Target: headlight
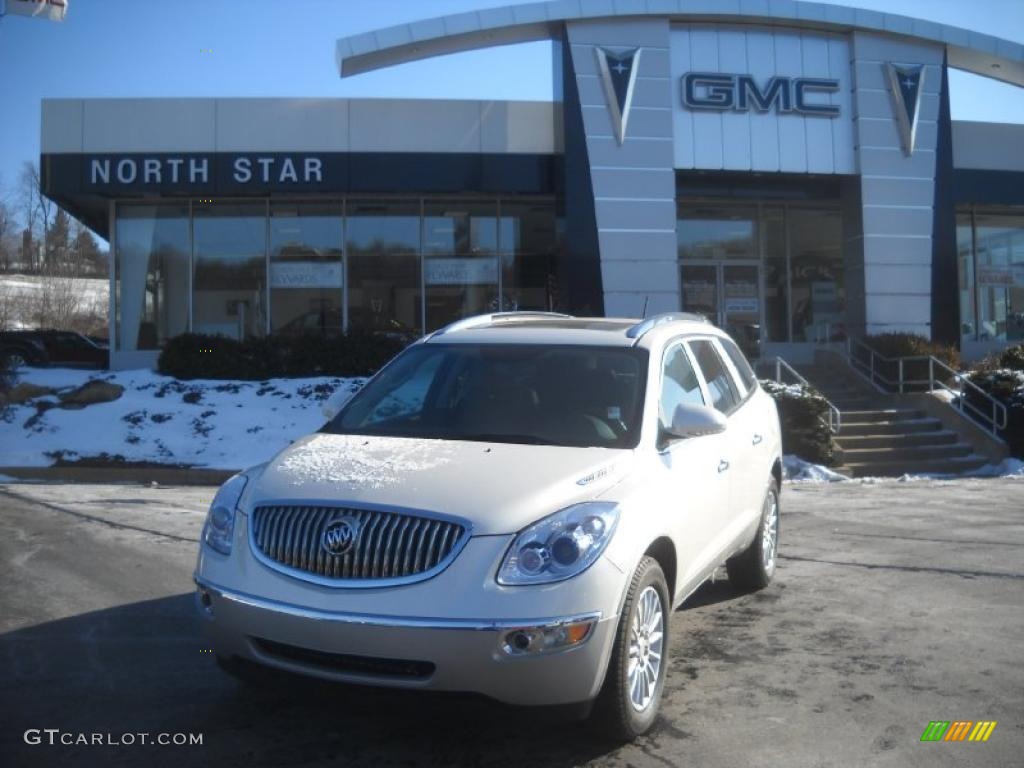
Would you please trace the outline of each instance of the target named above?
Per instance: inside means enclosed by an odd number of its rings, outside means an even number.
[[[595,562],[610,541],[619,515],[618,505],[611,502],[585,502],[564,509],[523,530],[513,542],[498,573],[497,582],[503,585],[518,585],[548,583],[564,580],[582,572]]]
[[[214,498],[209,510],[202,536],[202,541],[216,551],[226,555],[231,553],[232,539],[235,513],[243,491],[249,478],[242,474],[236,474],[226,481],[220,488]]]

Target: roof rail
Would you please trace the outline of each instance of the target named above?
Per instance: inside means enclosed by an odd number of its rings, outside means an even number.
[[[490,325],[496,321],[506,319],[534,319],[557,318],[569,318],[573,316],[563,313],[536,311],[517,311],[513,312],[504,312],[478,315],[464,318],[449,324],[436,331],[427,337],[430,338],[457,331]]]
[[[670,312],[656,315],[641,321],[627,330],[626,335],[628,338],[639,339],[657,326],[669,322],[683,321],[707,323],[709,322],[705,316],[700,314],[683,312]]]

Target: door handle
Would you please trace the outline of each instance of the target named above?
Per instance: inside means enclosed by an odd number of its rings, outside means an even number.
[[[752,439],[752,443],[753,445],[757,445],[761,443],[763,439],[762,435],[758,434],[754,434]]]
[[[718,472],[721,473],[727,470],[730,466],[727,460],[721,459],[718,465]]]

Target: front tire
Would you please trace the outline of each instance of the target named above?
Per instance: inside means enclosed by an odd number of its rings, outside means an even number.
[[[747,549],[727,561],[726,566],[730,582],[738,589],[744,591],[754,591],[766,587],[772,579],[776,568],[779,525],[779,491],[778,482],[773,478],[763,502],[761,520],[753,541]]]
[[[614,645],[603,687],[598,699],[596,721],[603,735],[611,735],[616,741],[630,741],[651,728],[659,712],[668,662],[670,601],[666,580],[660,565],[652,558],[645,555],[634,573],[619,622]]]

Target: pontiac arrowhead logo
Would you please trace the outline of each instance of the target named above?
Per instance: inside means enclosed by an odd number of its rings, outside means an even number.
[[[595,50],[604,90],[617,140],[620,146],[624,141],[640,56],[641,48],[635,48],[622,51],[614,51],[595,45]]]
[[[924,65],[898,65],[888,62],[885,67],[894,102],[896,117],[899,124],[904,153],[909,156],[914,150],[920,102],[924,81]]]

